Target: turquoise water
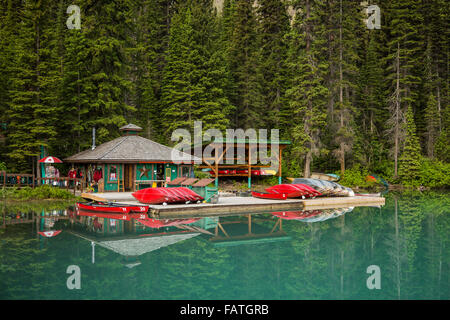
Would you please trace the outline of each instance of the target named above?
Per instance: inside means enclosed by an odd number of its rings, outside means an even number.
[[[308,212],[309,218],[301,220],[288,220],[289,215],[279,216],[269,213],[236,216],[203,218],[195,221],[163,221],[175,225],[158,228],[145,226],[135,220],[126,221],[77,215],[73,208],[30,205],[0,206],[0,299],[225,299],[281,299],[286,300],[309,299],[450,299],[449,267],[450,263],[450,197],[448,193],[405,193],[397,195],[388,194],[385,207],[364,207]],[[53,237],[44,237],[37,233],[46,230],[62,231]],[[78,273],[71,270],[67,272],[69,266],[78,266],[79,282],[74,280]]]

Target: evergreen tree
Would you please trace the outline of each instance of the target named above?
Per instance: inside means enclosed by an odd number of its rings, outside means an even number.
[[[287,44],[285,39],[286,35],[289,30],[289,19],[287,13],[287,9],[284,1],[280,0],[259,0],[257,4],[256,14],[258,22],[257,29],[259,39],[261,54],[261,66],[263,78],[262,84],[264,99],[264,107],[261,116],[266,120],[265,127],[270,128],[280,128],[280,113],[285,103],[283,98],[286,88],[286,69],[285,64],[287,53]]]
[[[289,116],[290,127],[292,133],[293,147],[291,151],[291,161],[295,162],[303,158],[304,168],[303,172],[305,177],[310,177],[313,156],[318,154],[321,146],[320,141],[320,132],[325,123],[326,117],[326,100],[328,92],[324,82],[324,77],[327,70],[327,64],[323,59],[324,51],[326,50],[323,26],[321,22],[321,14],[324,4],[320,1],[307,0],[298,1],[294,7],[297,11],[290,36],[290,40],[288,65],[291,77],[286,94],[290,109]]]
[[[231,107],[221,83],[221,78],[227,72],[220,62],[220,54],[209,40],[217,36],[217,21],[213,14],[211,3],[201,3],[189,2],[180,6],[178,11],[173,17],[170,31],[169,46],[162,87],[162,97],[163,115],[168,121],[163,124],[166,141],[170,141],[171,133],[178,128],[192,130],[194,126],[194,121],[203,121],[203,129],[213,128],[224,130],[228,124],[227,115]]]
[[[374,163],[379,161],[386,156],[383,145],[384,141],[383,133],[385,129],[387,110],[385,103],[386,99],[385,94],[383,64],[381,63],[382,49],[382,44],[379,30],[370,30],[366,30],[367,40],[364,45],[367,49],[364,60],[360,68],[358,84],[357,106],[359,111],[357,121],[360,125],[360,143],[358,143],[361,147],[360,157],[356,160],[356,153],[354,157],[355,160],[366,166],[371,167]]]
[[[436,140],[439,133],[439,124],[440,116],[438,110],[437,103],[434,95],[430,94],[427,104],[425,112],[426,128],[426,148],[428,157],[434,158],[434,152]]]
[[[126,119],[131,118],[136,109],[132,107],[128,99],[131,85],[126,75],[129,70],[124,52],[128,42],[129,23],[125,14],[129,11],[129,0],[120,0],[118,1],[109,1],[101,3],[94,1],[83,2],[82,10],[83,14],[82,28],[88,41],[88,60],[90,77],[95,89],[89,97],[90,108],[89,113],[89,120],[86,124],[87,128],[97,127],[96,135],[98,143],[102,143],[118,135],[118,128],[127,123]]]
[[[232,104],[236,106],[233,122],[234,127],[243,129],[263,127],[264,119],[261,118],[261,114],[265,107],[264,102],[262,82],[263,76],[261,68],[261,54],[258,47],[257,22],[252,2],[245,0],[236,0],[233,19],[233,28],[230,43],[229,54],[231,71],[233,78],[235,91],[232,95]]]
[[[419,63],[421,37],[419,31],[422,26],[419,3],[420,2],[415,0],[403,1],[393,0],[387,10],[387,22],[390,39],[387,45],[389,50],[388,54],[386,58],[389,64],[387,69],[389,73],[388,78],[391,82],[390,90],[391,92],[389,103],[390,111],[390,120],[388,123],[389,133],[393,140],[394,168],[394,176],[397,176],[398,162],[398,158],[400,151],[400,145],[405,134],[402,130],[402,124],[406,110],[409,106],[415,107],[417,96],[417,86],[420,81],[417,70]]]
[[[358,71],[358,63],[360,59],[358,52],[359,42],[361,38],[363,28],[361,11],[358,3],[339,0],[337,1],[331,1],[330,7],[332,16],[335,21],[330,25],[330,32],[334,39],[329,42],[333,56],[331,60],[333,70],[332,79],[331,94],[333,97],[334,105],[330,121],[330,125],[332,132],[334,148],[333,153],[339,163],[341,173],[345,171],[346,156],[352,149],[355,137],[355,125],[354,121],[356,113],[355,103],[356,93],[356,75]],[[358,17],[361,19],[354,19]]]
[[[414,122],[414,118],[411,105],[409,106],[406,113],[406,122],[404,125],[406,134],[405,138],[405,142],[401,156],[399,160],[399,177],[402,182],[409,184],[413,184],[417,177],[420,166],[420,148],[419,141],[416,135],[416,127]]]
[[[56,135],[55,124],[60,113],[56,104],[56,91],[58,78],[57,73],[57,63],[51,53],[55,49],[51,41],[55,28],[54,22],[57,9],[44,2],[32,2],[24,2],[23,7],[18,9],[22,18],[15,44],[11,52],[14,59],[11,63],[11,69],[9,99],[10,99],[7,114],[9,124],[7,138],[9,149],[8,157],[14,162],[12,168],[17,170],[30,168],[29,162],[30,158],[39,154],[40,146],[48,147],[53,143]]]

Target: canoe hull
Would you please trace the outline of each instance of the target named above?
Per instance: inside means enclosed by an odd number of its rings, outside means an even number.
[[[148,188],[140,190],[136,192],[132,193],[132,196],[140,202],[146,204],[181,203],[185,203],[189,202],[192,203],[202,201],[205,199],[190,189],[185,187],[172,187],[170,188],[160,187],[158,188]]]
[[[285,200],[287,199],[287,195],[283,193],[263,193],[252,191],[252,196],[256,198],[268,199],[277,200]]]
[[[82,210],[96,212],[111,213],[128,214],[132,212],[137,213],[146,213],[148,210],[148,206],[134,206],[114,204],[110,205],[106,204],[86,203],[88,204],[80,203],[76,203],[77,208]]]

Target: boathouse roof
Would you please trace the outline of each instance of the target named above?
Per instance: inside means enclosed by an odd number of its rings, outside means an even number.
[[[188,154],[137,135],[137,131],[143,130],[141,128],[132,124],[130,124],[119,129],[124,133],[124,135],[111,141],[101,144],[93,149],[89,149],[64,159],[64,161],[74,163],[125,163],[148,162],[171,162],[184,161],[188,162],[201,161],[201,159]]]

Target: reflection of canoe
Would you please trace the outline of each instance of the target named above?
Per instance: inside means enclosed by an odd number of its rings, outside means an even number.
[[[253,191],[251,192],[253,197],[267,199],[281,200],[285,200],[287,199],[287,195],[283,193],[262,193]]]
[[[122,204],[124,205],[118,204],[110,204],[96,203],[90,202],[92,203],[76,203],[77,208],[84,210],[97,212],[114,213],[118,213],[127,214],[131,212],[142,213],[146,213],[148,210],[148,206],[133,206]]]
[[[140,190],[131,194],[135,197],[139,202],[149,204],[176,203],[199,202],[205,199],[190,189],[185,187],[174,187],[170,188],[160,187],[155,188],[148,188]]]
[[[95,212],[87,211],[80,209],[77,213],[77,215],[82,216],[87,216],[99,218],[105,218],[119,220],[129,221],[132,219],[147,219],[147,214],[145,213],[131,213],[127,214],[123,213],[109,213]]]
[[[282,219],[289,220],[302,220],[319,214],[323,211],[319,210],[308,210],[304,211],[290,211],[276,212],[272,212],[272,215],[276,216]]]
[[[48,237],[48,238],[51,237],[55,236],[62,232],[62,230],[50,230],[48,231],[41,231],[37,233],[41,235],[41,236]]]
[[[193,223],[199,220],[201,218],[194,218],[190,219],[167,219],[163,220],[157,219],[148,219],[142,220],[138,219],[137,221],[144,225],[145,226],[153,228],[170,227],[168,226],[184,225],[188,224]]]
[[[348,208],[344,208],[326,209],[320,211],[323,211],[319,214],[312,217],[309,217],[305,219],[302,219],[303,222],[307,222],[309,223],[326,221],[327,220],[336,218],[344,214],[353,210],[353,206]]]

